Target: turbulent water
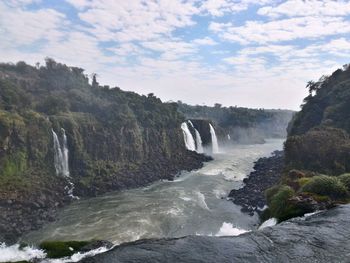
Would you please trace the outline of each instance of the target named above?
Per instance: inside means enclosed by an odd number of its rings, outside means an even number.
[[[175,181],[163,181],[144,188],[129,190],[91,199],[75,201],[60,212],[57,221],[49,224],[41,230],[30,233],[24,238],[24,242],[35,243],[45,240],[83,240],[98,239],[109,240],[116,244],[145,238],[164,237],[178,237],[188,235],[236,235],[257,228],[258,217],[251,217],[240,212],[240,207],[236,206],[225,198],[231,189],[241,187],[243,178],[251,171],[254,161],[263,156],[267,156],[273,151],[282,148],[282,140],[269,140],[266,144],[256,145],[237,145],[230,149],[220,149],[221,153],[214,155],[214,161],[206,163],[202,169],[181,174]]]

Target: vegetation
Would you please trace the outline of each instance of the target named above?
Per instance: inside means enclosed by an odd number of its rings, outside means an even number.
[[[301,189],[302,192],[308,192],[313,193],[319,195],[328,196],[335,200],[345,198],[348,194],[347,190],[345,186],[339,178],[330,176],[322,175],[318,175],[320,176],[315,176],[310,179]]]
[[[65,241],[67,242],[59,241],[45,241],[40,244],[40,249],[44,250],[47,255],[47,258],[60,258],[72,256],[75,253],[79,252],[84,246],[88,245],[92,241]]]
[[[337,204],[350,201],[350,114],[350,68],[347,64],[343,69],[336,70],[331,76],[324,76],[315,82],[311,81],[306,85],[310,93],[304,100],[301,111],[296,114],[288,126],[288,137],[285,143],[285,172],[280,184],[266,191],[267,202],[270,207],[269,216],[276,217],[281,221],[291,217],[314,211],[331,207]]]
[[[184,146],[179,143],[181,134],[180,123],[185,119],[177,110],[177,103],[164,103],[152,94],[141,96],[133,92],[125,92],[116,87],[100,86],[97,81],[97,74],[92,74],[92,85],[89,84],[89,79],[81,68],[67,66],[47,57],[45,65],[34,67],[22,62],[15,64],[0,63],[0,198],[7,199],[11,189],[19,187],[18,191],[37,192],[36,186],[45,189],[45,184],[29,183],[35,179],[44,182],[49,182],[47,176],[54,176],[52,130],[53,128],[61,139],[61,128],[65,129],[70,150],[69,163],[72,177],[77,187],[86,194],[89,188],[102,192],[123,187],[123,185],[135,185],[137,180],[123,175],[131,166],[135,171],[150,159],[154,162],[161,161],[159,157],[177,160],[183,157],[178,154],[184,150]],[[106,189],[106,182],[111,181],[112,175],[114,183]],[[35,187],[28,190],[24,187]]]

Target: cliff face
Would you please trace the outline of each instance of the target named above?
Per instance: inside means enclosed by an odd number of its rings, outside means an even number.
[[[199,124],[201,120],[205,122],[209,120],[214,126],[220,141],[235,143],[263,143],[265,138],[283,138],[287,136],[286,128],[294,113],[293,111],[285,110],[275,110],[253,109],[238,107],[221,107],[221,105],[217,105],[213,107],[203,106],[198,105],[194,106],[189,105],[179,102],[179,106],[178,111],[182,113],[188,119]],[[230,140],[227,139],[229,134]]]
[[[186,150],[180,126],[184,118],[178,113],[176,104],[165,104],[151,94],[144,96],[122,91],[118,88],[100,87],[96,81],[91,86],[80,68],[68,67],[48,59],[45,67],[35,68],[21,62],[14,65],[0,64],[0,224],[3,228],[0,235],[0,242],[4,239],[10,240],[19,233],[24,232],[48,219],[52,219],[53,215],[51,211],[67,202],[68,180],[75,184],[74,195],[87,196],[101,194],[109,191],[144,185],[163,178],[170,179],[180,170],[188,170],[200,167],[207,158],[201,155]],[[68,159],[70,178],[55,174],[53,129],[61,142],[63,137],[63,128],[67,137]],[[13,212],[16,206],[20,214]],[[10,223],[11,219],[14,223],[12,229]]]

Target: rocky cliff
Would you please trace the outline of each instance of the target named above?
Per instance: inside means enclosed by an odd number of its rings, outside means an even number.
[[[227,143],[263,143],[265,138],[283,138],[287,136],[286,128],[294,113],[293,111],[287,110],[278,110],[252,109],[240,107],[223,107],[219,104],[217,104],[213,107],[197,105],[193,106],[178,102],[178,111],[182,113],[186,118],[191,120],[201,131],[200,132],[205,136],[207,128],[206,122],[211,122],[214,126],[220,141]]]
[[[152,94],[144,96],[97,84],[95,75],[91,86],[82,69],[57,63],[51,59],[47,59],[45,66],[33,67],[21,62],[15,65],[7,64],[0,64],[0,226],[0,241],[14,239],[21,233],[37,227],[47,220],[53,220],[55,209],[71,199],[68,195],[74,183],[73,195],[81,197],[102,194],[109,191],[141,186],[160,179],[171,179],[178,171],[199,168],[207,157],[186,150],[180,125],[184,118],[177,110],[177,105],[173,103],[163,103]],[[57,134],[58,143],[62,142],[66,135],[69,176],[58,174],[55,165],[55,157],[53,131]]]

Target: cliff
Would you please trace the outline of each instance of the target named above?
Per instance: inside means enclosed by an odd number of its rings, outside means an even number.
[[[286,128],[294,113],[293,111],[287,110],[252,109],[240,107],[223,107],[219,104],[217,104],[213,107],[197,105],[193,106],[178,102],[178,111],[182,113],[186,118],[191,120],[194,124],[200,121],[208,121],[212,122],[221,141],[225,141],[227,143],[263,143],[265,138],[283,138],[287,136]],[[198,125],[200,129],[203,125]],[[203,131],[205,135],[205,129]]]
[[[324,76],[317,82],[310,81],[307,85],[310,93],[304,100],[301,111],[296,114],[289,125],[287,139],[285,143],[285,163],[284,172],[279,184],[267,190],[266,197],[269,208],[266,213],[281,220],[311,212],[332,207],[338,204],[348,203],[350,199],[350,111],[350,67],[346,65],[343,69],[339,69],[330,76]]]
[[[45,66],[33,67],[21,62],[15,65],[7,64],[0,64],[0,226],[0,241],[15,239],[21,233],[37,227],[47,220],[54,220],[54,210],[70,200],[69,193],[74,183],[73,195],[81,197],[98,195],[109,191],[141,186],[160,179],[171,179],[179,171],[199,168],[209,158],[186,150],[180,126],[184,118],[178,111],[176,103],[163,103],[152,94],[145,96],[98,84],[94,75],[92,86],[88,82],[88,78],[80,68],[69,67],[47,58]],[[53,132],[57,133],[58,143],[62,143],[66,135],[69,176],[60,174],[57,170]]]

